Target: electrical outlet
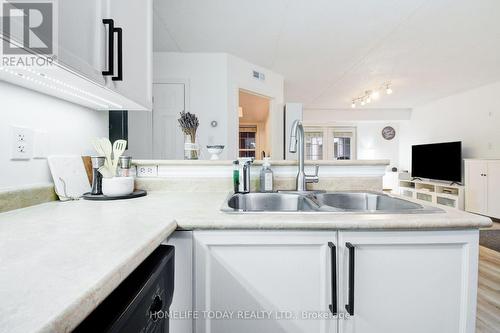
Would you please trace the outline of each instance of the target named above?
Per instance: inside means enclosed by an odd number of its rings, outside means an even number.
[[[16,127],[12,126],[11,129],[11,146],[12,148],[11,159],[16,160],[24,160],[31,159],[33,155],[33,131],[28,128]]]
[[[137,166],[137,176],[140,177],[156,177],[158,174],[158,169],[157,165],[145,165],[141,166]]]

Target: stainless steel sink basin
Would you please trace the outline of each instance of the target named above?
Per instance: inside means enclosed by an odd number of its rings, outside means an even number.
[[[221,210],[228,213],[265,213],[269,212],[282,213],[352,213],[375,214],[391,214],[434,213],[444,211],[438,208],[423,205],[381,193],[370,192],[280,192],[278,193],[250,193],[244,194],[240,193],[230,195]]]
[[[369,211],[383,211],[400,213],[400,212],[416,210],[421,210],[425,207],[416,203],[382,194],[371,193],[367,192],[336,192],[332,193],[324,193],[315,195],[316,202],[322,207],[324,206],[337,208],[346,211],[362,212]]]
[[[235,194],[229,197],[225,211],[252,212],[287,212],[310,211],[315,211],[318,207],[309,197],[297,194],[273,193],[250,193],[246,194]]]

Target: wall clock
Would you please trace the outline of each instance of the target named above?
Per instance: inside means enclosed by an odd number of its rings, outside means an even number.
[[[391,126],[387,126],[382,129],[382,134],[383,138],[387,140],[391,140],[396,136],[396,132],[394,128]]]

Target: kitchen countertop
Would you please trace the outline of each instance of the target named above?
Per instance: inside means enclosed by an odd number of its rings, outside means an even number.
[[[153,165],[176,166],[232,166],[233,160],[133,160],[132,163],[136,165]],[[363,166],[386,165],[390,165],[390,160],[386,160],[381,160],[306,160],[304,164],[309,165],[336,166]],[[294,166],[298,165],[298,160],[273,160],[269,162],[274,166]],[[262,165],[264,160],[256,160],[252,163],[255,165]]]
[[[343,229],[441,229],[489,227],[492,221],[488,218],[453,210],[434,214],[320,214],[228,214],[218,211],[228,194],[219,192],[206,193],[152,192],[148,196],[131,200],[99,202],[89,201],[53,202],[0,214],[0,331],[12,333],[19,332],[69,332],[103,300],[164,240],[176,229],[190,230],[197,229],[312,229],[334,230]]]

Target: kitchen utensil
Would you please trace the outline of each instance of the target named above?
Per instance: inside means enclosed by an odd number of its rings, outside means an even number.
[[[100,140],[101,146],[104,152],[104,156],[106,157],[105,166],[107,166],[110,170],[111,171],[113,166],[112,165],[112,146],[110,140],[106,138],[101,138]]]
[[[93,172],[91,156],[82,156],[82,161],[83,161],[89,183],[90,184],[92,185],[93,177]]]
[[[116,172],[118,165],[119,159],[122,155],[125,150],[127,145],[127,141],[123,140],[116,140],[113,144],[113,168],[116,174]]]
[[[102,175],[99,171],[99,169],[103,166],[104,166],[105,161],[105,157],[103,156],[93,156],[92,158],[91,156],[92,168],[92,185],[91,194],[93,195],[97,195],[102,194]]]
[[[126,177],[131,176],[130,172],[131,168],[131,164],[132,158],[129,156],[122,156],[119,158],[118,167],[118,176],[122,177]]]
[[[55,185],[55,190],[61,201],[63,201],[80,198],[85,193],[91,190],[90,184],[88,180],[84,165],[81,156],[76,155],[70,156],[49,156],[48,159],[49,168]]]
[[[94,148],[100,156],[105,156],[105,153],[103,147],[102,149],[101,140],[100,138],[94,138],[92,139],[92,143],[94,147]]]

